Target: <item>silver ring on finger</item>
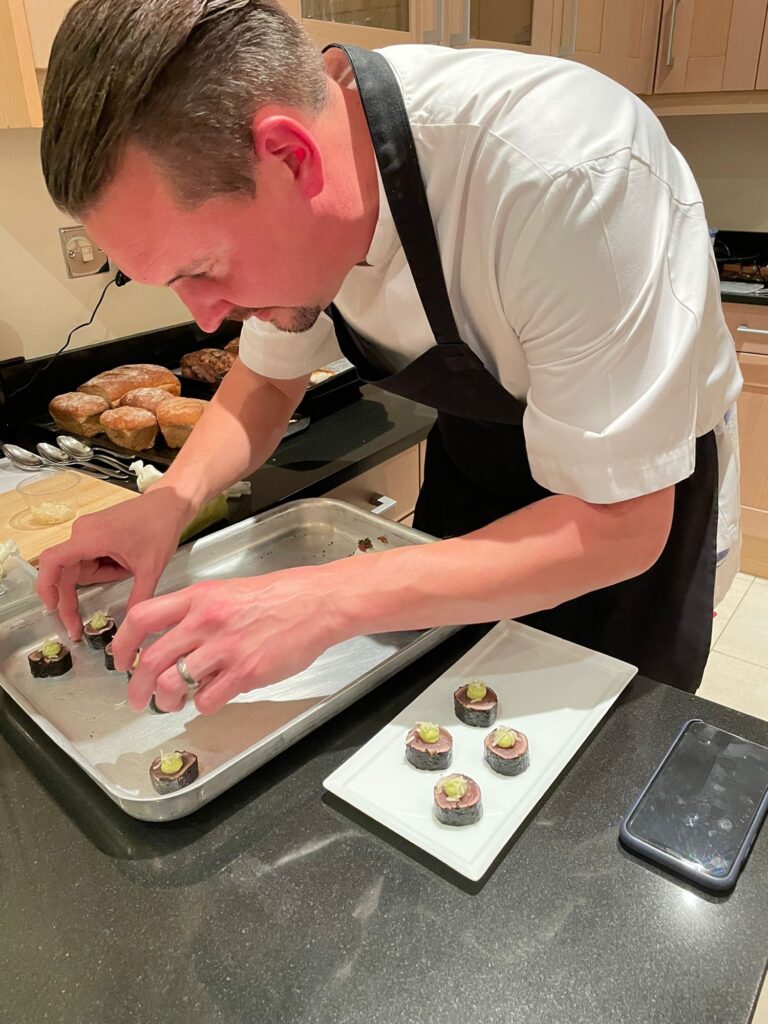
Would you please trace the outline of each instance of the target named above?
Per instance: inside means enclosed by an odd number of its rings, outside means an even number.
[[[177,660],[176,665],[177,670],[189,693],[196,693],[200,688],[202,684],[191,675],[188,668],[184,657],[182,656]]]

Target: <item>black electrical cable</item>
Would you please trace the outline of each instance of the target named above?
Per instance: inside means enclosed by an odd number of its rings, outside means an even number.
[[[115,277],[106,284],[88,321],[74,327],[70,332],[64,344],[51,358],[48,362],[34,373],[28,382],[7,396],[7,400],[14,398],[32,385],[39,375],[47,371],[56,359],[67,349],[74,334],[79,330],[89,326],[92,324],[110,286],[114,284],[119,288],[131,280],[118,270]]]

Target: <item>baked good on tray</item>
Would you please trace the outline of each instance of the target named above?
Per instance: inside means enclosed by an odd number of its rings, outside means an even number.
[[[167,445],[171,448],[180,448],[187,439],[209,403],[203,400],[187,398],[170,398],[159,406],[157,410],[157,419]]]
[[[109,408],[109,403],[103,398],[96,395],[77,392],[68,392],[54,397],[49,404],[49,412],[57,427],[67,433],[72,433],[88,437],[95,436],[103,431],[100,421],[101,414]]]
[[[110,440],[115,444],[133,451],[142,451],[153,447],[158,431],[158,421],[154,414],[144,409],[135,408],[126,406],[106,410],[101,417],[101,424]]]
[[[122,396],[119,401],[119,407],[127,406],[144,409],[154,413],[162,402],[169,400],[170,395],[168,391],[161,388],[152,387],[148,388],[141,387],[131,390]]]
[[[182,376],[215,385],[219,385],[235,361],[237,353],[230,350],[213,348],[206,348],[183,355],[181,362]]]
[[[117,405],[123,395],[137,388],[159,388],[166,391],[171,395],[180,395],[180,381],[168,368],[153,364],[137,364],[119,366],[101,373],[82,384],[78,389],[81,393],[96,395],[104,399],[113,407]]]

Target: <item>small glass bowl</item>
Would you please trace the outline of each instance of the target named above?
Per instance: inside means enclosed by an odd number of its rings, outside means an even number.
[[[17,485],[16,490],[26,503],[34,520],[41,525],[56,525],[76,518],[78,506],[78,489],[81,479],[75,472],[53,470],[39,473]]]

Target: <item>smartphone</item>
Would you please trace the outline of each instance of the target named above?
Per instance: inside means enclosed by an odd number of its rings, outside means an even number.
[[[706,888],[721,891],[733,886],[768,810],[768,748],[698,720],[691,720],[685,724],[657,769],[620,825],[620,839],[625,846]]]

